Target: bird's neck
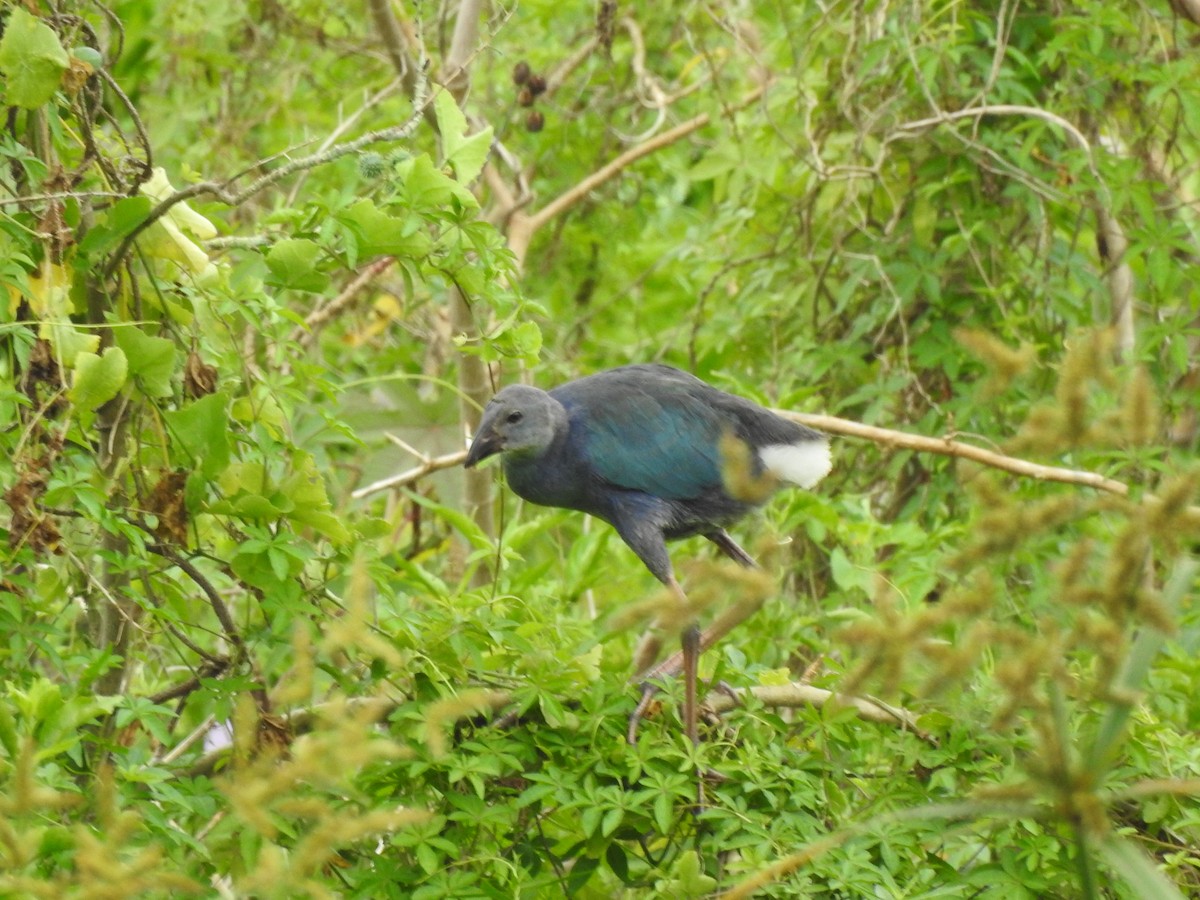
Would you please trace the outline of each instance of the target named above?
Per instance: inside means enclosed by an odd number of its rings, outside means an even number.
[[[527,501],[540,505],[592,511],[584,496],[587,488],[578,461],[567,438],[567,428],[556,431],[554,439],[546,447],[533,451],[505,453],[504,469],[508,483],[512,490]]]

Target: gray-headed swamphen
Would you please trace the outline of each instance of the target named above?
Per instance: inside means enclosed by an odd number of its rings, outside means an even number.
[[[584,511],[611,524],[652,573],[686,604],[686,598],[674,576],[665,541],[701,534],[739,564],[753,567],[754,561],[723,529],[769,498],[784,482],[810,488],[829,472],[832,460],[824,434],[786,420],[748,400],[720,391],[691,375],[664,365],[640,363],[604,371],[547,391],[517,384],[500,390],[486,407],[464,463],[468,468],[500,452],[509,485],[520,496],[535,504]],[[697,741],[696,672],[702,638],[698,626],[690,625],[682,633],[682,660],[685,679],[684,722],[689,739]],[[646,675],[658,647],[638,663],[638,675]],[[630,740],[644,702],[630,727]]]

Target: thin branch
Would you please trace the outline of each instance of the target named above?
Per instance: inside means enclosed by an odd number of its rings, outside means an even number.
[[[862,438],[887,447],[905,449],[967,459],[988,467],[1039,480],[1078,485],[1097,489],[1122,497],[1130,497],[1132,488],[1126,483],[1092,472],[1045,465],[1006,455],[946,438],[936,438],[872,426],[832,416],[775,410],[782,417],[828,433]],[[1189,520],[1200,525],[1200,506],[1191,505],[1185,508],[1182,513]],[[1160,505],[1163,500],[1154,494],[1146,493],[1141,498],[1145,504]]]
[[[1135,334],[1133,317],[1134,297],[1134,276],[1127,259],[1129,244],[1126,234],[1113,213],[1113,200],[1097,166],[1092,144],[1079,128],[1065,118],[1039,107],[1011,104],[995,104],[950,111],[938,110],[938,115],[902,124],[893,134],[899,138],[938,125],[964,119],[977,119],[988,116],[1019,116],[1039,119],[1060,128],[1085,155],[1089,171],[1096,183],[1093,207],[1097,220],[1097,231],[1100,238],[1100,254],[1105,265],[1110,302],[1110,320],[1116,330],[1118,355],[1126,359],[1134,348]]]
[[[886,447],[912,450],[968,459],[983,465],[1034,479],[1074,484],[1095,488],[1122,496],[1128,496],[1130,491],[1128,485],[1093,472],[1043,465],[946,438],[931,437],[878,427],[827,415],[800,413],[782,410],[774,410],[782,417],[828,433],[865,439]]]
[[[897,726],[914,733],[923,740],[933,741],[932,737],[918,727],[915,714],[904,709],[885,704],[875,699],[841,694],[802,683],[796,682],[783,685],[757,685],[741,689],[732,689],[728,692],[712,692],[705,700],[705,706],[718,715],[729,711],[739,705],[739,698],[750,695],[765,706],[776,708],[821,707],[828,705],[839,705],[853,708],[858,717],[866,721]]]
[[[151,552],[169,561],[190,577],[208,598],[227,639],[238,649],[240,657],[245,655],[245,645],[229,611],[222,597],[205,575],[201,572],[188,560],[167,546],[159,544],[147,544],[146,548]]]
[[[48,201],[59,201],[73,199],[79,201],[98,198],[117,200],[124,198],[125,194],[105,191],[68,191],[62,192],[16,196],[8,198],[0,198],[0,206]]]
[[[127,114],[133,122],[145,157],[142,161],[142,175],[131,188],[131,193],[135,192],[138,184],[150,177],[153,166],[153,153],[150,138],[136,107],[131,100],[124,92],[117,81],[103,66],[97,71],[107,88],[118,97]]]
[[[385,256],[372,262],[342,289],[341,293],[327,304],[314,310],[306,317],[304,326],[297,326],[288,338],[288,343],[297,345],[301,349],[307,348],[315,339],[319,329],[329,322],[341,311],[355,302],[366,287],[391,267],[395,260],[393,256]]]
[[[713,117],[708,113],[703,113],[626,151],[564,192],[537,211],[527,215],[516,209],[505,209],[498,218],[508,218],[507,243],[515,258],[517,271],[523,270],[525,257],[534,234],[553,219],[583,201],[589,194],[617,176],[640,159],[676,142],[708,125]],[[762,85],[749,93],[727,112],[734,112],[756,101],[765,93],[766,85]]]
[[[417,85],[413,113],[407,121],[400,125],[375,131],[327,150],[291,161],[263,175],[240,192],[232,193],[228,187],[229,183],[201,182],[180,190],[163,200],[151,210],[150,214],[127,235],[110,258],[104,272],[105,281],[111,277],[127,254],[133,242],[142,232],[160,219],[179,203],[203,195],[211,195],[228,206],[236,207],[263,190],[294,173],[326,164],[375,143],[400,141],[409,138],[420,124],[429,100],[427,93],[427,80],[423,78]]]
[[[407,486],[434,472],[461,465],[466,459],[467,451],[463,450],[439,456],[427,458],[423,463],[404,472],[372,483],[356,490],[350,495],[354,499],[361,499],[375,493]]]
[[[401,79],[396,79],[366,99],[361,106],[340,120],[333,130],[327,135],[318,148],[318,152],[324,152],[337,143],[343,135],[352,129],[365,114],[402,88]],[[294,205],[309,173],[305,172],[291,185],[284,205],[290,206]]]
[[[706,112],[627,150],[528,217],[526,225],[531,233],[536,231],[557,216],[581,202],[587,195],[615,177],[640,159],[676,142],[708,125],[713,117]],[[734,107],[733,111],[746,107],[761,98],[765,91],[765,86],[760,86],[749,93]]]

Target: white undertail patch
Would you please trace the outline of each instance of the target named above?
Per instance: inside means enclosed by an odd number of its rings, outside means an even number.
[[[832,466],[831,455],[828,442],[824,440],[814,440],[790,444],[773,444],[759,448],[758,453],[764,467],[778,478],[798,485],[804,488],[810,488],[828,474]]]

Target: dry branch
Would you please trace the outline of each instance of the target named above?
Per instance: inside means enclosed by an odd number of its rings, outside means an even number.
[[[392,490],[409,485],[434,472],[461,465],[466,459],[467,451],[464,450],[436,457],[425,457],[420,465],[393,476],[379,480],[354,491],[351,495],[353,499],[360,499],[385,490]]]
[[[673,144],[708,125],[712,119],[711,114],[706,112],[692,118],[627,150],[552,200],[532,214],[512,213],[509,219],[508,244],[516,259],[518,270],[522,269],[527,250],[534,234],[553,219],[582,202],[589,194],[613,179],[640,159]],[[757,101],[765,93],[766,85],[761,85],[750,92],[728,110],[735,112]]]
[[[315,340],[318,330],[334,318],[340,311],[354,303],[365,288],[394,264],[394,257],[386,256],[372,262],[349,283],[343,289],[340,294],[328,303],[314,310],[307,316],[303,327],[297,326],[289,336],[288,343],[295,344],[301,349],[306,348]]]
[[[1130,491],[1128,485],[1097,473],[1045,465],[1014,457],[946,438],[932,437],[872,426],[846,419],[825,415],[775,410],[782,417],[828,433],[865,439],[886,447],[912,450],[968,459],[988,467],[1039,480],[1075,484],[1094,488],[1127,497]]]
[[[828,705],[839,705],[852,708],[861,719],[882,724],[898,726],[913,732],[924,740],[933,739],[917,726],[914,714],[906,710],[883,703],[874,699],[840,694],[802,683],[796,682],[783,685],[758,685],[742,689],[732,689],[728,692],[713,691],[705,700],[705,706],[714,713],[723,714],[739,705],[739,698],[749,694],[765,706],[775,708],[824,707]]]

